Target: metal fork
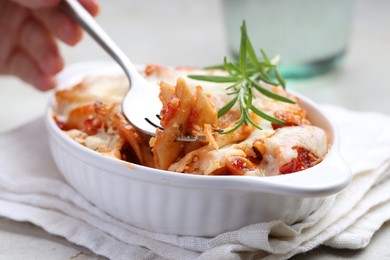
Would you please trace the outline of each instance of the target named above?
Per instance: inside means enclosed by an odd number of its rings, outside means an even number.
[[[77,0],[63,0],[61,3],[63,10],[83,28],[122,68],[129,81],[130,88],[122,103],[122,109],[124,114],[131,124],[139,130],[147,135],[154,136],[156,131],[156,127],[161,128],[160,123],[155,123],[152,121],[158,117],[162,105],[158,97],[159,93],[159,87],[149,82],[140,75],[136,68],[126,55],[99,25],[95,20],[84,8]],[[196,137],[179,136],[176,141],[196,142],[199,139]]]

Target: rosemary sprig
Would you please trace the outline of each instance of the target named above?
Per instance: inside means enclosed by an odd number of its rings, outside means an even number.
[[[263,60],[259,60],[255,52],[247,34],[246,24],[244,20],[241,27],[241,37],[238,63],[228,62],[225,56],[223,65],[209,67],[212,68],[217,68],[225,70],[229,76],[203,75],[190,75],[187,77],[197,80],[219,83],[233,83],[226,88],[228,95],[234,96],[226,105],[219,109],[218,113],[218,117],[223,116],[238,102],[241,115],[232,128],[225,130],[221,133],[225,134],[233,132],[243,124],[251,124],[261,130],[261,127],[256,124],[250,117],[250,111],[263,118],[275,124],[285,124],[285,122],[263,112],[252,103],[253,97],[253,91],[255,90],[268,97],[280,101],[290,103],[295,103],[295,102],[283,96],[277,94],[269,90],[263,86],[263,82],[276,86],[282,86],[284,89],[286,85],[283,78],[278,71],[277,64],[279,56],[271,60],[262,49],[260,52]]]

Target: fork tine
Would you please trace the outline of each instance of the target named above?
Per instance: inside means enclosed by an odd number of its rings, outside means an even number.
[[[156,128],[161,129],[159,130],[164,130],[164,128],[157,124],[156,124],[149,119],[150,118],[145,118],[146,121],[151,125]]]
[[[180,136],[176,137],[176,141],[191,142],[196,142],[200,140],[205,140],[206,138],[206,137],[202,135],[197,135],[199,136]],[[153,122],[148,118],[145,118],[145,119],[148,123],[154,127],[159,129],[163,131],[164,131],[164,128],[160,126],[160,125]],[[161,120],[160,116],[158,115],[156,115],[157,118]]]
[[[196,142],[200,140],[204,140],[207,138],[204,136],[199,135],[201,136],[180,136],[176,137],[176,141],[192,142]]]

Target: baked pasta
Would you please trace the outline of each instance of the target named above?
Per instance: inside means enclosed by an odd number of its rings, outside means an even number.
[[[298,98],[275,86],[264,84],[269,90],[296,102],[288,103],[275,100],[253,91],[253,104],[267,114],[284,121],[284,125],[273,123],[253,113],[249,116],[261,129],[249,124],[243,124],[234,131],[227,133],[220,133],[225,129],[232,128],[241,115],[237,104],[222,116],[218,117],[218,110],[232,99],[225,91],[226,85],[209,83],[188,78],[189,73],[213,75],[221,75],[225,72],[218,70],[199,70],[191,68],[173,68],[151,65],[145,67],[144,76],[160,88],[160,99],[163,105],[160,115],[163,129],[157,129],[154,137],[146,136],[132,127],[121,112],[121,102],[128,89],[127,80],[121,77],[90,77],[69,89],[57,91],[54,118],[58,126],[73,140],[103,155],[146,166],[181,173],[207,175],[234,175],[267,176],[292,173],[306,169],[319,163],[325,156],[328,150],[328,137],[324,130],[311,124],[304,109],[300,106]],[[191,136],[197,138],[196,142],[176,141],[179,136]]]

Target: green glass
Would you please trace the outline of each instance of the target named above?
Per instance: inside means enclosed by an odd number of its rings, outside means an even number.
[[[237,56],[239,47],[240,33],[239,27],[243,19],[246,20],[249,36],[257,52],[261,48],[271,57],[281,54],[280,70],[285,78],[300,78],[314,76],[328,71],[336,67],[342,60],[347,50],[353,12],[353,0],[222,0],[228,45],[233,57]]]

